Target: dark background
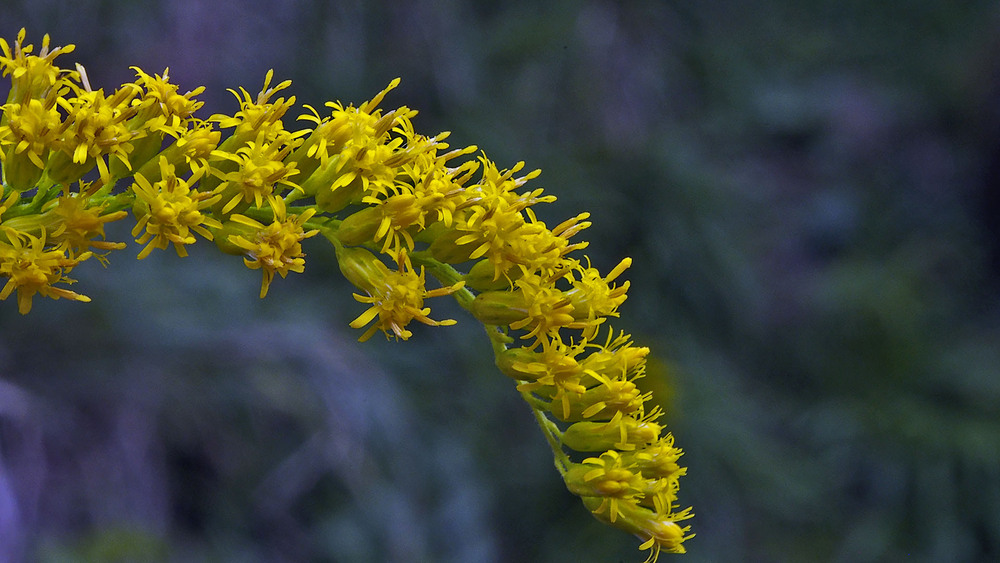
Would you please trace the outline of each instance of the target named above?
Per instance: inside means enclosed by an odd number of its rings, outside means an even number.
[[[267,68],[290,80],[299,103],[363,102],[399,75],[403,83],[382,105],[418,108],[418,132],[450,131],[454,145],[476,144],[504,168],[523,159],[558,200],[538,213],[556,223],[585,209],[593,214],[588,253],[603,272],[632,255],[630,297],[617,324],[654,350],[653,376],[690,473],[681,482],[681,502],[696,507],[687,561],[982,561],[1000,558],[1000,58],[1000,11],[994,2],[754,1],[430,2],[29,0],[0,6],[0,33],[11,42],[22,25],[37,48],[47,31],[56,45],[77,44],[61,64],[84,63],[92,84],[110,89],[133,78],[129,65],[169,74],[184,90],[206,85],[204,116],[237,110],[227,87],[258,91]],[[434,316],[459,318],[456,327],[416,330],[411,342],[358,344],[347,323],[363,310],[337,272],[331,251],[314,239],[304,274],[275,281],[266,300],[258,301],[259,274],[204,244],[184,260],[165,250],[139,263],[134,242],[104,269],[93,259],[73,272],[93,304],[37,299],[29,316],[18,316],[13,299],[0,304],[0,560],[346,561],[642,561],[635,538],[598,524],[562,485],[540,433],[509,382],[494,369],[487,341],[473,320],[440,299]],[[124,224],[109,232],[112,240],[131,240]]]

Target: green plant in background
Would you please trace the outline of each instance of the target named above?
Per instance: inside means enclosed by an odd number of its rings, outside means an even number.
[[[448,149],[446,132],[430,138],[415,132],[411,121],[416,112],[406,107],[384,112],[378,105],[398,81],[358,107],[329,102],[325,116],[310,106],[298,119],[312,126],[292,132],[283,123],[296,98],[277,97],[291,82],[274,83],[269,71],[259,95],[234,91],[241,107],[235,114],[196,118],[201,88],[181,95],[167,74],[150,75],[136,68],[136,79],[108,95],[91,87],[84,68],[60,69],[53,60],[74,47],[50,48],[48,35],[36,55],[21,31],[13,45],[1,40],[3,74],[13,81],[0,121],[0,152],[3,164],[3,196],[0,205],[0,274],[7,278],[0,299],[16,294],[20,313],[29,313],[34,296],[90,301],[70,288],[72,268],[91,258],[107,264],[109,253],[126,245],[105,240],[104,226],[133,214],[140,259],[172,245],[180,257],[200,239],[211,240],[226,253],[242,256],[247,268],[262,270],[261,298],[276,277],[304,270],[303,240],[320,235],[333,245],[342,274],[359,290],[354,299],[367,306],[349,325],[362,330],[362,342],[380,330],[389,338],[408,340],[410,321],[436,326],[456,324],[454,319],[433,320],[425,299],[450,295],[486,327],[499,369],[514,380],[552,448],[556,466],[568,487],[599,520],[639,536],[654,561],[661,551],[682,552],[690,528],[679,523],[692,515],[677,505],[680,451],[657,420],[663,412],[635,382],[644,375],[648,351],[607,323],[627,296],[628,282],[615,283],[631,262],[625,258],[605,276],[573,254],[588,245],[570,240],[590,225],[584,212],[550,229],[536,218],[531,206],[556,199],[526,185],[539,171],[521,174],[523,162],[504,171],[484,156],[464,159],[478,148]],[[427,275],[438,280],[440,287],[427,289]]]

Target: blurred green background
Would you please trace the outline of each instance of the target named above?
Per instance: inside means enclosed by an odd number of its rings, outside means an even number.
[[[504,167],[521,160],[544,171],[537,183],[560,198],[539,214],[556,223],[585,209],[593,214],[588,253],[602,272],[632,255],[630,298],[616,324],[656,353],[655,380],[690,474],[681,481],[681,502],[696,507],[687,561],[985,561],[1000,559],[1000,11],[995,2],[754,1],[415,2],[26,0],[0,6],[0,33],[10,41],[24,25],[30,42],[78,45],[61,63],[83,62],[93,84],[111,88],[134,77],[128,66],[169,74],[184,90],[206,85],[204,116],[237,108],[226,87],[257,91],[268,68],[291,80],[298,100],[318,107],[331,98],[360,104],[398,75],[404,80],[383,105],[416,107],[420,132],[453,131],[453,145],[476,144]],[[347,323],[363,310],[337,272],[330,249],[310,244],[307,273],[274,282],[267,300],[258,301],[259,275],[207,245],[183,260],[166,251],[136,262],[137,244],[117,254],[105,270],[93,260],[73,272],[93,304],[38,300],[25,318],[8,299],[0,309],[0,561],[642,561],[636,539],[598,524],[561,484],[542,437],[509,381],[494,370],[487,341],[472,319],[441,302],[435,310],[461,320],[457,327],[417,330],[409,343],[357,342]],[[108,238],[130,241],[126,225]]]

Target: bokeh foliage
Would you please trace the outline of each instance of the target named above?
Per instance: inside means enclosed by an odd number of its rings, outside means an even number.
[[[1000,66],[996,61],[1000,11],[990,2],[548,2],[251,2],[80,0],[71,2],[6,2],[0,9],[0,33],[9,39],[24,25],[34,43],[47,31],[56,44],[75,43],[94,84],[113,87],[130,78],[129,64],[157,73],[167,66],[181,87],[207,86],[205,115],[235,106],[225,87],[256,88],[268,67],[291,80],[300,102],[363,101],[397,75],[404,80],[389,102],[418,108],[418,131],[452,130],[455,145],[477,144],[502,165],[525,159],[559,201],[540,213],[549,221],[591,210],[590,255],[603,271],[630,254],[632,289],[620,324],[660,356],[659,376],[647,383],[661,394],[687,465],[680,498],[697,509],[687,560],[991,560],[1000,556],[1000,293],[1000,204]],[[0,557],[70,560],[369,561],[637,561],[634,540],[600,526],[563,489],[529,413],[492,364],[485,338],[468,324],[416,333],[412,342],[356,344],[346,325],[358,312],[328,250],[312,245],[305,275],[276,282],[266,301],[256,301],[258,275],[206,249],[182,261],[168,254],[76,270],[93,304],[38,301],[27,318],[4,302],[0,318]]]

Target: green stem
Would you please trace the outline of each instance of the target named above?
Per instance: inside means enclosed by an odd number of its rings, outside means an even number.
[[[423,266],[429,272],[444,286],[451,286],[463,281],[464,275],[448,264],[438,261],[431,256],[430,251],[415,251],[408,254],[413,264]],[[452,294],[456,301],[466,310],[470,309],[475,296],[468,288],[464,287]]]
[[[105,212],[113,212],[130,208],[134,201],[135,197],[134,192],[126,191],[115,195],[93,196],[90,198],[92,203],[96,205],[105,205]]]
[[[532,406],[532,412],[548,443],[553,453],[555,465],[561,476],[566,474],[569,466],[572,462],[561,446],[561,439],[562,431],[541,411]],[[527,392],[521,392],[522,398],[531,405]]]

